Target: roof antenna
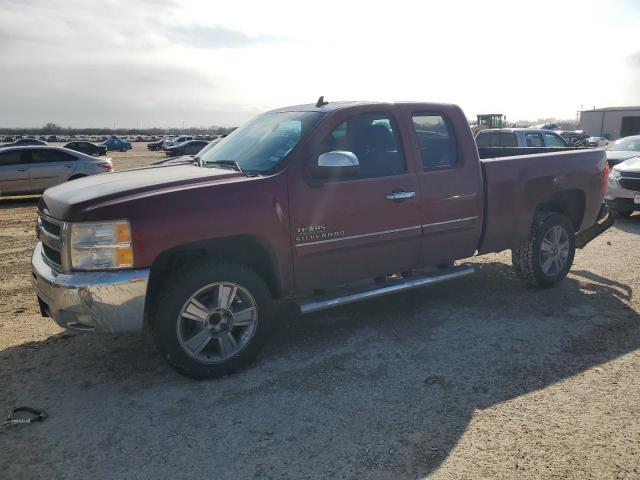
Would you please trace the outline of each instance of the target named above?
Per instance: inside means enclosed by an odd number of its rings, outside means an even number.
[[[328,104],[330,102],[325,102],[324,100],[324,96],[320,96],[316,104],[316,108],[317,106],[318,108]]]

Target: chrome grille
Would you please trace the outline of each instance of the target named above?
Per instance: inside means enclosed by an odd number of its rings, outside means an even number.
[[[627,190],[629,190],[640,191],[640,179],[636,179],[626,178],[624,176],[618,181],[621,187]],[[626,177],[626,174],[622,174],[625,175]]]
[[[45,261],[54,268],[65,269],[63,252],[64,248],[65,224],[64,222],[54,219],[38,211],[37,231],[38,237],[43,245],[42,255]]]

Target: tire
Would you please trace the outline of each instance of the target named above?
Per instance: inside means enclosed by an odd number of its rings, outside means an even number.
[[[87,176],[82,174],[76,174],[78,175],[74,175],[69,178],[68,181],[70,181],[85,177]]]
[[[528,237],[519,247],[512,250],[512,262],[516,275],[530,285],[542,287],[550,287],[557,284],[566,277],[572,265],[575,254],[575,233],[573,225],[567,217],[557,212],[544,211],[536,213]],[[559,235],[557,244],[554,242],[556,231]]]
[[[241,264],[215,262],[210,259],[186,267],[175,273],[161,285],[154,298],[150,326],[156,346],[163,358],[179,373],[193,379],[210,379],[234,373],[253,361],[266,341],[274,309],[271,294],[263,279],[251,269]],[[221,288],[225,289],[225,294],[221,294]]]

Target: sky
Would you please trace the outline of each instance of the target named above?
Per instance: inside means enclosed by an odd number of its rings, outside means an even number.
[[[575,118],[577,109],[640,104],[640,0],[437,1],[279,1],[121,0],[99,1],[73,0],[0,0],[0,127],[38,127],[52,121],[62,126],[128,128],[199,126],[236,126],[269,109],[315,101],[322,94],[326,100],[427,101],[458,103],[470,119],[478,113],[504,113],[510,121],[553,117]]]

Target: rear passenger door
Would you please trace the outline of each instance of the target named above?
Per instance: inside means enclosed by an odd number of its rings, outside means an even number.
[[[483,189],[479,162],[473,142],[459,142],[458,138],[471,139],[468,125],[463,121],[464,115],[453,107],[445,107],[441,110],[433,111],[414,110],[408,105],[404,113],[408,131],[412,132],[414,149],[410,154],[414,155],[419,166],[417,175],[421,200],[420,222],[423,234],[420,253],[420,264],[424,266],[432,266],[455,259],[464,258],[473,255],[477,248],[481,233],[483,204]]]
[[[10,150],[0,151],[0,196],[22,194],[30,192],[31,190],[29,179],[28,165],[25,160],[25,150]]]
[[[34,149],[30,149],[30,166],[29,170],[31,187],[35,191],[43,191],[47,188],[67,181],[74,171],[76,167],[76,158],[70,154],[61,150],[51,149]]]

